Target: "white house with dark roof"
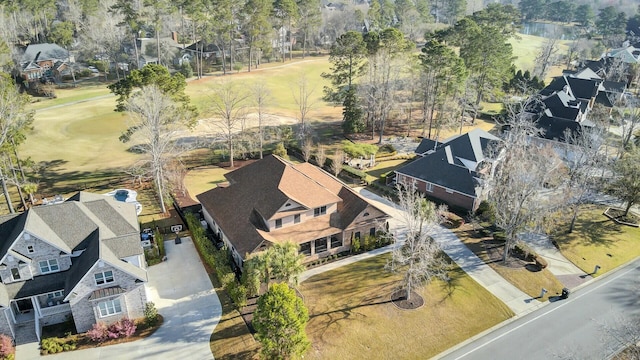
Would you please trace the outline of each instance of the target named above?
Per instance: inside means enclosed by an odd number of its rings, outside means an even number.
[[[39,340],[42,326],[63,322],[71,315],[78,332],[86,332],[97,322],[111,323],[124,317],[135,318],[142,317],[147,298],[144,284],[147,280],[146,263],[141,245],[135,206],[102,195],[80,192],[61,203],[31,208],[23,213],[0,216],[0,332],[11,336],[19,343]]]
[[[481,129],[474,129],[468,133],[452,137],[439,144],[430,139],[423,139],[421,143],[416,150],[419,158],[395,171],[396,183],[407,185],[415,182],[417,188],[426,195],[429,199],[445,203],[452,208],[467,210],[475,210],[486,195],[487,191],[483,177],[492,173],[495,165],[492,155],[494,148],[494,144],[498,142],[499,138]]]

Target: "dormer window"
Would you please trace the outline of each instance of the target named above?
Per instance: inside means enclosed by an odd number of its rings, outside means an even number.
[[[95,274],[94,275],[96,285],[102,285],[114,282],[114,279],[113,272],[109,270],[109,271],[100,272]]]
[[[16,267],[12,268],[11,269],[11,275],[13,280],[16,281],[21,279],[19,269]]]
[[[320,206],[322,207],[315,208],[314,211],[314,217],[315,217],[327,214],[326,213],[326,206]]]
[[[31,254],[35,252],[34,247],[35,246],[30,245],[28,246],[27,247],[27,251],[30,255]]]
[[[59,271],[59,267],[58,263],[56,259],[51,259],[42,261],[39,262],[40,272],[41,274],[45,274]]]

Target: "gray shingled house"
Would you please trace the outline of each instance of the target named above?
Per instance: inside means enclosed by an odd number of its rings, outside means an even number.
[[[219,186],[196,196],[202,205],[204,217],[210,228],[228,245],[237,266],[241,268],[246,255],[264,250],[275,243],[289,241],[298,245],[300,253],[305,255],[306,262],[351,249],[351,240],[369,235],[386,226],[389,216],[336,178],[319,168],[308,163],[294,164],[273,154],[265,158],[226,174],[229,184],[225,186]]]
[[[134,204],[117,202],[114,198],[90,193],[80,192],[62,203],[34,207],[22,213],[0,216],[0,332],[10,335],[19,343],[39,340],[42,326],[63,322],[71,316],[78,332],[86,332],[97,322],[111,323],[123,317],[136,318],[141,317],[147,300],[145,285],[147,275],[144,253],[140,243],[139,227]]]
[[[495,166],[491,154],[495,148],[494,144],[501,139],[481,129],[474,129],[468,133],[451,137],[440,144],[430,139],[424,139],[415,151],[419,158],[395,171],[397,184],[408,185],[415,181],[417,189],[425,194],[426,198],[447,204],[451,208],[466,210],[475,210],[481,201],[486,197],[487,191],[483,177],[492,173]]]

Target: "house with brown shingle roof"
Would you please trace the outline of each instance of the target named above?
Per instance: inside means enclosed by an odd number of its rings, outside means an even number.
[[[228,186],[214,188],[196,196],[202,205],[203,215],[210,228],[223,240],[231,252],[236,264],[241,268],[246,255],[264,250],[273,244],[289,241],[298,244],[300,253],[306,255],[306,262],[351,249],[351,240],[372,234],[385,227],[389,215],[377,208],[336,178],[319,168],[308,163],[294,164],[273,154],[261,160],[226,174]]]

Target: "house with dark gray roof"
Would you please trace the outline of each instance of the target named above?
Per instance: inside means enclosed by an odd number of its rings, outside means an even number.
[[[124,317],[135,318],[142,317],[147,297],[144,284],[147,280],[146,263],[140,241],[139,230],[135,206],[130,203],[119,202],[110,197],[81,192],[61,203],[34,207],[22,213],[0,216],[0,331],[14,338],[17,343],[39,340],[42,326],[63,322],[72,317],[78,332],[86,332],[97,322],[111,323]]]
[[[321,169],[308,163],[294,164],[275,155],[271,155],[226,174],[228,184],[216,187],[196,196],[201,204],[204,217],[209,227],[223,240],[230,251],[236,264],[240,268],[248,255],[267,249],[270,245],[289,241],[298,245],[300,253],[306,255],[305,262],[350,250],[353,239],[375,234],[378,230],[386,227],[388,215],[333,176]]]
[[[20,67],[22,78],[28,82],[33,82],[44,77],[51,77],[58,78],[63,74],[69,71],[68,67],[69,63],[73,63],[74,59],[67,50],[56,44],[46,43],[41,44],[31,44],[27,46],[21,58]]]
[[[468,133],[452,137],[437,145],[431,139],[423,139],[416,151],[419,155],[418,159],[395,171],[395,176],[396,183],[408,186],[415,183],[417,189],[422,192],[431,200],[447,204],[451,208],[466,210],[475,210],[486,196],[488,190],[483,177],[492,175],[495,164],[493,153],[496,145],[501,139],[481,129],[474,129]]]

